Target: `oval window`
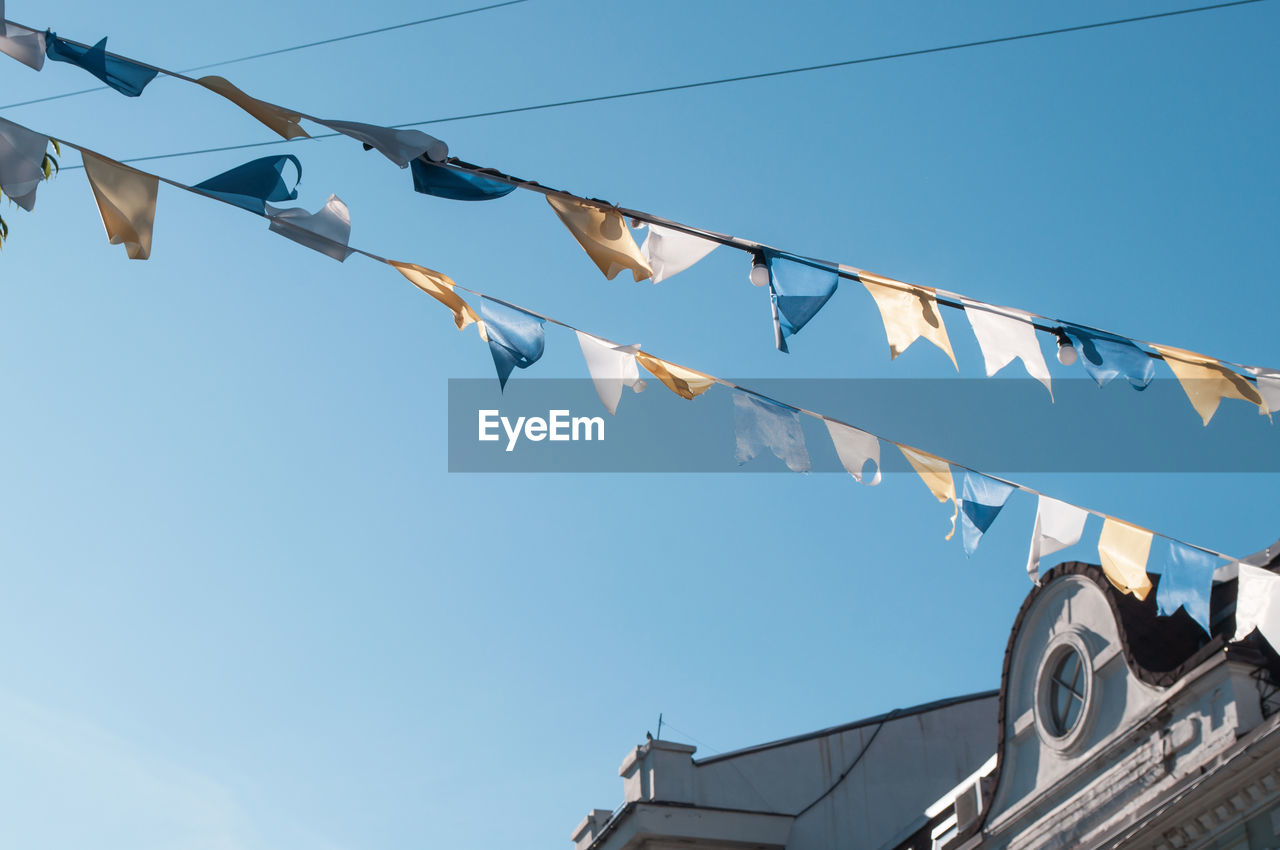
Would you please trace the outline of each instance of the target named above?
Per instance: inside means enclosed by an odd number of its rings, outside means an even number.
[[[1085,672],[1081,657],[1075,649],[1071,648],[1064,652],[1053,667],[1050,678],[1049,691],[1050,726],[1052,734],[1059,737],[1064,736],[1072,730],[1080,720],[1085,700]]]

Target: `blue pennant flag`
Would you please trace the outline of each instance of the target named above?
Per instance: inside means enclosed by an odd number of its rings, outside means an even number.
[[[157,75],[158,71],[106,53],[106,36],[91,48],[75,45],[58,37],[55,33],[46,32],[46,56],[52,60],[77,65],[122,94],[132,97],[139,96],[148,83]]]
[[[1125,377],[1136,390],[1144,390],[1155,377],[1154,359],[1128,339],[1099,331],[1089,330],[1065,323],[1063,327],[1087,372],[1101,387],[1118,377]]]
[[[989,529],[1007,501],[1014,488],[1010,485],[971,471],[965,473],[960,508],[964,549],[967,556],[972,556],[983,534]]]
[[[502,197],[514,191],[516,185],[437,165],[420,157],[410,162],[415,192],[454,200],[471,201],[489,200]]]
[[[296,187],[301,178],[301,165],[297,157],[291,154],[264,157],[243,164],[195,185],[194,188],[247,210],[262,215],[268,202],[275,203],[297,199]],[[296,177],[293,187],[289,187],[284,177],[284,165],[291,162],[296,170]]]
[[[517,308],[496,302],[488,298],[481,298],[480,313],[486,328],[490,349],[502,389],[514,368],[527,368],[537,362],[543,354],[545,341],[544,320]]]
[[[778,349],[787,352],[786,337],[795,335],[816,315],[835,292],[839,278],[834,268],[767,252],[765,256],[770,272],[770,291],[774,309],[775,337]]]
[[[1168,555],[1161,565],[1157,594],[1157,611],[1160,616],[1171,616],[1181,607],[1208,633],[1210,633],[1210,596],[1214,573],[1221,560],[1210,554],[1174,541],[1168,541]]]

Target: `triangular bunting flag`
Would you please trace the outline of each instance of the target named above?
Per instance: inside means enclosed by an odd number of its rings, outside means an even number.
[[[48,137],[36,133],[22,126],[0,118],[0,190],[24,210],[31,211],[34,207],[37,189],[44,178],[42,167],[49,142]]]
[[[302,208],[279,209],[266,204],[266,214],[270,221],[269,230],[341,262],[353,252],[348,246],[351,227],[349,209],[336,195],[331,195],[325,205],[313,215]]]
[[[295,155],[286,154],[260,158],[241,165],[196,184],[193,188],[260,215],[265,213],[266,203],[296,200],[297,194],[296,187],[301,178],[301,164]],[[284,177],[285,163],[292,163],[296,171],[293,188],[289,186]]]
[[[874,486],[881,482],[880,456],[880,444],[878,438],[871,434],[833,420],[824,419],[828,431],[841,463],[846,470],[858,483],[865,483],[869,486]],[[875,469],[873,479],[863,482],[864,469],[867,462],[874,462]]]
[[[45,34],[14,24],[8,24],[6,33],[0,34],[0,52],[9,56],[37,71],[42,69],[46,56]]]
[[[935,291],[929,288],[911,285],[859,270],[857,275],[874,299],[880,312],[893,359],[900,355],[918,338],[924,338],[946,353],[958,370],[958,365],[937,305]]]
[[[401,168],[407,167],[411,161],[425,154],[432,161],[439,162],[448,158],[448,146],[443,141],[418,130],[389,128],[355,122],[317,119],[318,123],[361,142],[369,149],[375,149]]]
[[[638,362],[670,389],[685,399],[691,400],[705,392],[717,382],[714,377],[652,356],[642,351],[637,351],[636,355]]]
[[[1145,569],[1153,536],[1151,532],[1112,517],[1106,517],[1097,547],[1102,567],[1107,577],[1116,588],[1141,600],[1145,599],[1151,589],[1150,579]]]
[[[480,320],[475,312],[455,291],[455,284],[451,277],[416,264],[390,261],[390,265],[397,269],[403,276],[419,289],[432,297],[453,311],[455,325],[460,330]]]
[[[636,358],[640,345],[617,346],[580,331],[575,331],[595,389],[601,401],[611,415],[615,415],[624,387],[630,387],[635,393],[643,392],[647,383],[640,378]]]
[[[1156,599],[1159,616],[1171,616],[1182,607],[1206,632],[1210,633],[1210,598],[1214,573],[1222,559],[1181,543],[1170,540],[1168,544],[1168,554],[1161,567]]]
[[[1235,618],[1236,630],[1233,641],[1245,640],[1256,628],[1274,650],[1280,651],[1280,577],[1268,570],[1241,563],[1239,567],[1238,590]]]
[[[149,258],[158,193],[158,178],[138,171],[115,161],[82,150],[82,158],[86,174],[98,206],[110,244],[123,244],[130,259],[145,259]]]
[[[770,292],[774,307],[775,341],[779,350],[787,351],[786,338],[795,335],[817,314],[834,293],[838,284],[838,273],[834,267],[816,264],[768,252],[764,255],[770,271]]]
[[[1027,566],[1028,577],[1035,583],[1039,583],[1039,566],[1041,558],[1079,543],[1088,515],[1086,511],[1068,503],[1040,495],[1038,499],[1037,512],[1032,536]]]
[[[959,512],[959,505],[956,495],[952,470],[948,462],[932,454],[898,444],[899,449],[937,500],[943,503],[950,501],[955,506],[951,520],[951,528],[945,539],[950,540],[954,534],[956,519]]]
[[[410,163],[415,192],[453,200],[478,201],[495,199],[509,194],[517,188],[515,184],[487,178],[429,162],[419,157]]]
[[[1016,358],[1021,360],[1028,374],[1043,384],[1052,396],[1051,377],[1041,349],[1032,318],[1029,314],[1007,308],[999,308],[962,298],[964,312],[970,323],[983,355],[987,377],[993,376]]]
[[[299,124],[302,116],[300,114],[252,97],[248,95],[224,78],[212,75],[199,78],[197,83],[231,101],[286,140],[310,136]]]
[[[483,318],[491,352],[499,378],[501,388],[505,389],[505,385],[514,368],[527,369],[543,356],[545,341],[544,320],[523,310],[482,297],[480,313]]]
[[[636,282],[652,277],[652,271],[633,238],[622,215],[615,209],[600,207],[568,198],[547,195],[547,200],[555,212],[607,279],[614,279],[622,270],[630,270]]]
[[[809,472],[811,465],[798,413],[795,409],[737,390],[733,396],[736,439],[735,459],[741,465],[755,458],[761,450],[767,448],[794,472]]]
[[[702,259],[720,244],[682,231],[649,223],[647,237],[640,247],[640,251],[652,271],[652,283],[657,284],[687,269]]]
[[[1161,354],[1178,379],[1188,398],[1207,427],[1223,398],[1233,398],[1252,403],[1265,413],[1268,407],[1253,385],[1245,378],[1212,358],[1174,347],[1152,344],[1152,348]]]
[[[1280,411],[1280,371],[1272,369],[1257,367],[1246,367],[1246,370],[1256,378],[1256,389],[1263,400],[1265,407],[1263,412],[1268,414]]]
[[[92,74],[110,87],[127,96],[138,97],[150,81],[157,75],[158,71],[119,57],[106,55],[106,36],[91,48],[78,46],[60,38],[55,33],[46,33],[46,55],[51,60],[73,64]]]
[[[965,471],[960,508],[963,544],[966,555],[971,556],[984,533],[988,530],[1014,490],[1013,486],[978,473]]]
[[[1134,344],[1132,340],[1099,331],[1094,331],[1064,323],[1063,328],[1077,352],[1086,371],[1101,387],[1118,377],[1124,377],[1137,390],[1144,390],[1154,377],[1155,371],[1152,358]]]

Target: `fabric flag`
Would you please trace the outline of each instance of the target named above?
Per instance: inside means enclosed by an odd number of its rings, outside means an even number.
[[[595,389],[601,401],[611,415],[615,415],[624,387],[630,387],[636,394],[646,389],[646,382],[640,378],[636,357],[640,345],[618,346],[580,331],[575,331]]]
[[[420,158],[410,162],[415,192],[453,200],[476,201],[495,199],[509,194],[517,188],[514,184],[488,178],[425,161]]]
[[[158,193],[158,178],[109,159],[81,150],[84,169],[97,203],[110,244],[124,244],[129,259],[145,259],[149,258]]]
[[[265,213],[266,203],[296,200],[297,194],[296,187],[301,177],[301,163],[295,155],[288,154],[264,157],[248,162],[196,184],[193,188],[260,215]],[[293,187],[289,187],[284,177],[285,163],[292,163],[296,171]]]
[[[956,495],[952,471],[948,462],[931,454],[899,444],[899,449],[938,501],[944,503],[950,500],[955,507],[951,519],[951,528],[945,539],[950,540],[954,534],[956,521],[959,511],[959,505]]]
[[[214,75],[198,78],[197,83],[231,101],[286,140],[310,136],[299,124],[302,116],[298,113],[252,97],[248,95],[224,78]]]
[[[815,264],[768,252],[764,255],[770,271],[770,293],[774,306],[775,338],[778,350],[787,351],[786,338],[795,335],[816,315],[835,292],[839,278],[835,267]]]
[[[1241,375],[1231,370],[1215,359],[1174,347],[1152,344],[1152,348],[1163,356],[1166,362],[1178,379],[1188,398],[1207,427],[1223,398],[1233,398],[1249,402],[1259,407],[1266,414],[1268,406],[1251,383]]]
[[[740,466],[754,458],[766,447],[794,472],[809,472],[811,465],[798,413],[795,409],[740,391],[734,391],[734,415],[736,438],[735,458]]]
[[[451,277],[416,264],[391,261],[387,261],[415,286],[447,307],[453,312],[455,325],[460,330],[480,320],[477,314],[455,291],[455,284]]]
[[[1256,378],[1256,388],[1266,408],[1262,411],[1267,414],[1280,412],[1280,371],[1259,367],[1246,367],[1246,370]]]
[[[860,483],[865,483],[869,486],[874,486],[881,482],[880,456],[880,442],[874,435],[835,421],[824,419],[837,454],[844,468]],[[863,481],[863,471],[867,462],[872,462],[875,466],[874,477],[869,481]]]
[[[138,97],[150,81],[157,75],[158,71],[119,57],[107,55],[106,50],[107,37],[103,38],[91,48],[79,46],[60,38],[55,33],[49,32],[45,36],[47,57],[52,60],[77,65],[122,94],[132,97]]]
[[[652,270],[633,238],[622,215],[615,209],[608,209],[570,199],[547,195],[547,200],[563,223],[567,227],[607,279],[613,280],[622,270],[630,269],[634,280],[638,282],[652,276]]]
[[[645,240],[640,247],[640,252],[652,270],[652,282],[656,284],[687,269],[705,257],[720,244],[679,230],[648,223],[648,232]]]
[[[962,298],[964,312],[970,323],[983,355],[987,377],[993,376],[1016,358],[1021,360],[1028,374],[1044,385],[1052,397],[1051,377],[1038,340],[1032,317],[1027,313],[1006,308],[999,308]]]
[[[1079,542],[1088,516],[1086,511],[1073,505],[1042,495],[1038,499],[1037,512],[1031,542],[1027,566],[1028,575],[1034,583],[1039,583],[1039,566],[1041,558],[1062,550]]]
[[[958,366],[943,322],[938,310],[935,291],[927,287],[915,286],[861,271],[858,277],[873,297],[880,312],[893,359],[900,355],[918,338],[924,338],[946,353],[958,370]]]
[[[1210,597],[1214,574],[1220,559],[1210,554],[1175,541],[1168,541],[1168,557],[1163,563],[1156,599],[1159,616],[1172,616],[1181,606],[1208,633],[1210,633]]]
[[[49,138],[0,117],[0,190],[24,210],[30,211],[34,208],[37,188],[44,179],[42,165],[48,146]]]
[[[971,556],[982,536],[990,527],[1004,506],[1014,489],[1013,486],[974,472],[965,471],[960,508],[964,550],[967,556]]]
[[[0,34],[0,52],[9,56],[37,71],[42,69],[46,56],[46,43],[44,34],[9,22],[6,32]]]
[[[448,147],[445,142],[419,130],[390,128],[355,122],[316,119],[318,123],[363,143],[367,149],[375,149],[401,168],[406,168],[410,162],[425,154],[432,161],[439,162],[448,158]]]
[[[1239,567],[1237,604],[1235,613],[1236,629],[1233,641],[1242,641],[1256,628],[1274,649],[1280,652],[1280,576],[1265,569],[1241,563]]]
[[[1154,377],[1155,371],[1153,360],[1129,339],[1064,323],[1063,328],[1080,358],[1086,371],[1102,387],[1117,377],[1125,377],[1136,390],[1144,390]]]
[[[710,375],[657,358],[642,351],[637,351],[636,356],[638,362],[670,389],[687,400],[691,400],[705,392],[716,383],[716,379]]]
[[[331,195],[324,206],[313,214],[301,208],[280,209],[267,204],[264,209],[270,221],[269,230],[341,262],[353,252],[348,246],[351,227],[349,209],[336,195]]]
[[[1113,585],[1122,592],[1131,594],[1143,601],[1151,589],[1150,579],[1145,569],[1153,536],[1151,532],[1112,517],[1106,517],[1098,544],[1099,555],[1104,572]]]
[[[480,312],[484,322],[490,349],[498,375],[501,388],[505,389],[505,385],[514,368],[525,369],[537,362],[543,354],[545,344],[544,319],[517,308],[482,297]]]

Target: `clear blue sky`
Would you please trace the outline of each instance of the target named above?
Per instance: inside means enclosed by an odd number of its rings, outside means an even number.
[[[70,171],[40,189],[34,215],[5,206],[12,234],[0,257],[0,384],[4,399],[0,541],[0,821],[12,847],[154,850],[400,850],[407,847],[563,847],[586,810],[621,801],[616,765],[661,713],[708,754],[947,696],[996,687],[1007,632],[1028,584],[1023,568],[1035,502],[1015,497],[972,559],[942,537],[948,515],[910,474],[864,489],[842,475],[460,475],[446,472],[446,379],[493,375],[486,347],[388,269],[355,257],[341,265],[269,233],[261,219],[162,187],[152,259],[138,263],[107,242],[82,172]],[[1279,366],[1277,101],[1279,2],[1200,15],[778,79],[435,126],[456,155],[597,197],[891,275],[1248,363]],[[534,0],[519,6],[218,70],[253,94],[324,116],[386,124],[884,53],[1176,8],[1175,2],[596,3]],[[781,356],[741,254],[724,251],[659,287],[602,278],[537,195],[467,206],[412,194],[407,174],[344,140],[278,144],[304,160],[301,204],[315,210],[334,191],[351,206],[355,245],[450,272],[460,282],[716,374],[749,378],[946,377],[952,365],[924,342],[891,364],[872,300],[843,290]],[[467,7],[467,3],[376,2],[328,8],[300,0],[206,4],[9,1],[8,17],[177,69]],[[1247,555],[1279,536],[1272,474],[1024,475],[1053,494],[1216,549]],[[6,111],[5,116],[120,158],[270,138],[228,102],[165,78],[136,100],[105,92]],[[0,56],[3,103],[87,87],[95,81],[68,65],[50,63],[40,75]],[[512,379],[585,376],[573,336],[551,329],[544,361]],[[193,183],[260,154],[231,152],[150,163],[160,174]],[[962,317],[945,313],[964,377],[981,376],[981,356]],[[922,397],[918,416],[943,440],[952,412]],[[1233,416],[1267,422],[1230,401],[1202,437],[1211,442]],[[1092,560],[1097,526],[1069,556]],[[1096,410],[1058,405],[1055,416],[1087,420]]]

